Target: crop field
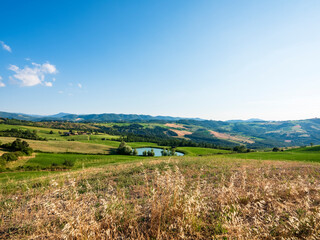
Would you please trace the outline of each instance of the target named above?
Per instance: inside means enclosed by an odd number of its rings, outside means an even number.
[[[250,153],[232,154],[229,157],[241,159],[246,159],[267,160],[281,160],[296,161],[315,162],[319,162],[320,164],[320,152],[315,149],[308,148],[308,151],[304,150],[292,150],[281,152],[254,152]],[[319,147],[314,147],[317,148]]]
[[[62,164],[64,160],[70,160],[76,164],[71,168],[74,169],[93,167],[97,167],[114,163],[131,162],[138,160],[145,159],[145,157],[134,156],[116,155],[93,155],[87,154],[89,155],[79,154],[56,154],[54,155],[46,153],[39,153],[36,157],[31,159],[27,162],[26,162],[25,166],[32,166],[49,167],[53,164],[60,165]]]
[[[93,154],[108,154],[112,146],[108,146],[99,144],[84,143],[75,141],[43,141],[24,139],[24,141],[28,142],[31,147],[35,150],[41,151],[44,152],[50,152],[54,153],[65,152],[84,153]],[[9,137],[0,137],[0,141],[4,143],[11,142],[15,140],[17,138]]]
[[[205,156],[219,154],[226,154],[231,153],[233,152],[229,150],[217,149],[203,148],[197,147],[178,147],[176,150],[184,153],[189,156]]]
[[[121,163],[57,173],[39,172],[22,172],[14,179],[9,173],[0,198],[1,212],[0,231],[2,238],[11,239],[37,238],[118,239],[166,239],[170,238],[181,239],[221,239],[226,238],[269,239],[273,238],[310,239],[318,239],[320,230],[320,209],[319,205],[320,165],[300,162],[265,161],[228,158],[220,156],[145,159]],[[32,173],[32,178],[28,180]]]
[[[63,137],[57,132],[64,132],[67,130],[59,129],[55,129],[39,127],[26,126],[14,125],[0,124],[0,131],[10,129],[20,129],[33,131],[33,130],[37,131],[37,134],[41,137],[49,139],[62,140],[63,140]],[[50,132],[51,130],[53,133],[54,134],[49,134]]]

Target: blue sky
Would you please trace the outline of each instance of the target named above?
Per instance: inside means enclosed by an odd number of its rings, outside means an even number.
[[[320,117],[319,107],[320,103],[320,1],[305,0],[247,1],[191,1],[187,0],[135,1],[127,0],[115,1],[58,1],[31,1],[2,0],[0,10],[0,111],[17,112],[36,114],[53,114],[58,112],[81,113],[130,113],[187,117],[198,117],[217,120],[258,118],[278,120]]]

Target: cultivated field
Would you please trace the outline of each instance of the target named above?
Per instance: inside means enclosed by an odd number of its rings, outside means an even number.
[[[213,239],[235,239],[281,239],[319,239],[320,225],[319,164],[294,162],[244,160],[214,157],[201,157],[165,158],[154,160],[146,158],[138,162],[109,165],[98,168],[91,168],[35,178],[31,181],[23,180],[10,180],[24,187],[8,189],[1,194],[1,216],[0,229],[1,237],[5,239],[45,238],[52,239]]]
[[[108,154],[110,150],[113,147],[109,146],[104,146],[100,144],[93,144],[85,143],[74,141],[43,141],[24,139],[24,141],[27,141],[32,148],[39,151],[46,152],[59,153],[63,152],[78,153],[99,154]],[[11,142],[15,140],[17,138],[9,137],[0,137],[0,141],[4,143]],[[119,142],[117,142],[117,145],[119,145]]]

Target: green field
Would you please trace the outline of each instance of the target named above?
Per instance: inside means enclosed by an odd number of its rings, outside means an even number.
[[[266,160],[285,160],[294,161],[315,162],[320,162],[320,152],[304,152],[286,151],[284,152],[255,152],[251,153],[231,154],[227,156],[229,157],[239,159],[247,159]]]
[[[126,161],[134,161],[144,159],[144,157],[135,156],[117,155],[100,155],[68,154],[54,154],[54,155],[47,153],[38,153],[36,157],[31,159],[26,162],[25,166],[31,166],[50,167],[54,163],[60,165],[66,160],[70,160],[76,163],[72,169],[102,166],[113,163],[120,163]]]
[[[30,179],[36,178],[40,176],[59,173],[59,171],[45,171],[41,170],[41,168],[45,169],[49,168],[54,164],[61,166],[65,160],[70,160],[76,164],[68,171],[85,168],[94,167],[102,167],[106,165],[113,164],[119,164],[127,162],[127,163],[147,160],[146,157],[133,156],[113,155],[95,155],[73,154],[59,154],[41,153],[37,153],[35,158],[31,158],[26,162],[22,165],[27,169],[30,167],[40,167],[40,170],[34,171],[22,171],[8,172],[0,173],[0,183],[5,183],[11,180],[21,180]]]
[[[51,140],[47,141],[40,141],[36,140],[24,139],[24,141],[28,142],[31,147],[35,150],[37,150],[43,152],[61,153],[61,152],[65,153],[66,152],[82,153],[95,154],[108,154],[113,147],[109,145],[93,144],[89,142],[88,143],[73,141],[55,141]],[[17,138],[9,137],[0,137],[0,141],[4,143],[11,142],[12,142]],[[118,143],[117,147],[120,144]]]
[[[192,147],[179,147],[175,150],[178,151],[180,151],[184,153],[189,156],[206,156],[220,154],[227,154],[233,152],[229,150],[215,149],[206,148]]]

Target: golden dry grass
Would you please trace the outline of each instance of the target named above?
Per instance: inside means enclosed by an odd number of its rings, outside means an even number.
[[[5,153],[7,152],[0,150],[0,156],[4,154]]]
[[[185,131],[174,129],[169,129],[174,132],[179,136],[177,137],[184,137],[186,135],[192,134],[192,132],[188,131],[183,130]]]
[[[18,160],[9,162],[7,162],[6,167],[7,168],[8,168],[12,169],[17,167],[22,166],[30,159],[35,158],[36,154],[37,153],[32,153],[32,155],[30,156],[22,156],[18,157]]]
[[[85,143],[74,141],[39,141],[35,140],[23,139],[23,140],[28,142],[30,146],[31,147],[35,150],[38,150],[44,152],[51,152],[55,153],[64,152],[82,153],[93,154],[108,154],[110,150],[112,147],[104,145],[99,144]],[[9,137],[0,137],[0,140],[4,143],[11,142],[15,140],[17,138]]]
[[[44,178],[37,182],[26,183],[28,190],[0,194],[0,238],[7,239],[224,239],[320,239],[320,165],[303,163],[247,160],[238,160],[214,157],[198,158],[174,158],[168,161],[158,160],[142,164],[125,164],[98,169],[88,169],[76,172],[65,173],[51,178],[48,186],[44,182]]]

